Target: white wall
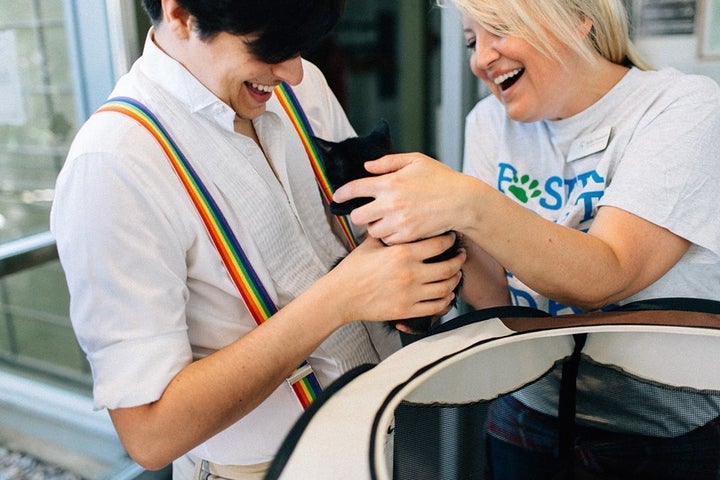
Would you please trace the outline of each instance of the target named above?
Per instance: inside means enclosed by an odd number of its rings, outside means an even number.
[[[636,45],[646,59],[656,68],[667,67],[673,67],[688,73],[695,73],[710,76],[720,83],[720,61],[699,58],[698,49],[698,36],[681,35],[663,36],[639,38],[635,40]]]

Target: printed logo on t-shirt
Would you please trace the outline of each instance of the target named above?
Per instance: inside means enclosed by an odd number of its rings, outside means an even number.
[[[542,194],[542,191],[538,188],[540,184],[538,180],[533,179],[528,175],[523,175],[519,177],[517,175],[513,175],[512,184],[508,188],[508,192],[518,200],[525,204],[532,198],[536,198]]]
[[[580,173],[570,178],[565,178],[555,175],[543,180],[517,170],[515,166],[507,163],[498,163],[498,170],[497,189],[539,214],[546,218],[578,230],[587,231],[597,211],[597,204],[603,195],[605,187],[605,177],[594,169]]]
[[[534,308],[547,312],[552,316],[577,313],[582,313],[583,311],[577,308],[568,306],[545,297],[541,296],[527,287],[509,272],[506,272],[510,296],[513,305]]]
[[[604,193],[606,178],[594,169],[579,173],[570,178],[552,175],[545,179],[534,177],[528,173],[519,171],[515,166],[507,163],[498,163],[497,189],[522,204],[527,208],[556,223],[585,232],[589,229],[597,212],[597,206]],[[579,310],[542,297],[508,272],[508,284],[514,305],[527,306],[540,309],[554,315],[579,312]]]

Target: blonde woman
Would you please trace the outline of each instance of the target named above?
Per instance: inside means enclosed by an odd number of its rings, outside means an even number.
[[[479,102],[467,118],[464,172],[458,173],[419,153],[389,156],[366,165],[371,172],[384,175],[351,183],[336,192],[335,201],[374,196],[376,200],[352,212],[353,222],[367,225],[369,234],[391,245],[454,230],[462,235],[470,253],[464,268],[463,298],[476,308],[510,304],[535,307],[556,315],[611,307],[639,300],[666,297],[688,297],[720,300],[720,225],[713,207],[720,187],[720,90],[713,80],[668,69],[653,71],[640,59],[631,45],[623,0],[453,0],[462,13],[471,70],[494,94]],[[596,474],[645,478],[718,478],[720,396],[717,392],[675,391],[641,382],[615,368],[585,360],[581,361],[576,418],[585,440],[576,448],[580,463]],[[539,382],[497,401],[488,419],[491,478],[551,478],[559,468],[555,456],[559,371],[552,371]],[[650,354],[650,343],[637,342],[627,353],[637,358]],[[684,355],[682,350],[669,347],[665,355]],[[599,438],[606,444],[603,450],[595,443]]]

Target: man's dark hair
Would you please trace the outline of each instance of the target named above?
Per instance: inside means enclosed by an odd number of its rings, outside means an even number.
[[[335,26],[341,15],[344,5],[344,0],[256,0],[252,1],[232,0],[176,0],[178,4],[188,11],[195,19],[200,37],[206,40],[221,32],[225,32],[236,35],[258,35],[257,39],[248,43],[251,53],[260,60],[272,64],[284,61],[310,50]],[[154,25],[162,20],[161,0],[142,0],[143,6]]]

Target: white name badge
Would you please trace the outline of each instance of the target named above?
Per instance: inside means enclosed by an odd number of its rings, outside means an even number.
[[[590,134],[577,139],[572,144],[568,155],[567,162],[571,162],[578,159],[583,158],[592,154],[605,150],[608,146],[613,127],[608,126]]]

